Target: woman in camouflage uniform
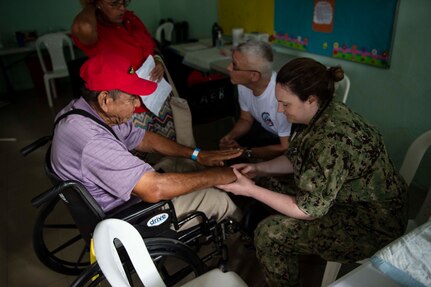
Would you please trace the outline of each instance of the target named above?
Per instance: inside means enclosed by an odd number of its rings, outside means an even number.
[[[264,267],[267,280],[270,286],[300,286],[300,278],[298,268],[298,255],[316,254],[329,261],[352,262],[369,257],[376,251],[404,233],[406,222],[406,185],[389,158],[380,133],[360,116],[338,101],[333,100],[334,90],[334,81],[342,80],[344,73],[340,67],[327,68],[320,63],[308,58],[298,58],[286,64],[277,75],[276,95],[279,105],[278,111],[284,113],[289,122],[297,124],[297,128],[290,138],[290,145],[286,154],[272,160],[255,164],[239,164],[233,166],[239,180],[234,183],[218,187],[235,194],[252,197],[260,201],[279,212],[279,214],[268,217],[259,224],[255,232],[255,242],[258,258]],[[256,185],[250,178],[260,176],[277,175],[280,180],[287,174],[293,174],[293,185],[282,184],[274,178],[268,181],[272,183],[266,188]]]

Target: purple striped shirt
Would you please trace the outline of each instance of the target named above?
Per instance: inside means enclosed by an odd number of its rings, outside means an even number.
[[[145,172],[154,170],[151,166],[129,152],[141,142],[145,134],[145,130],[134,127],[131,121],[124,124],[118,125],[112,127],[120,141],[115,138],[108,130],[91,119],[83,116],[73,114],[60,121],[55,130],[52,144],[51,161],[55,173],[63,180],[75,180],[81,182],[100,205],[103,210],[107,211],[131,199],[131,192],[138,181]],[[58,116],[72,109],[81,109],[91,113],[102,120],[98,115],[82,97],[73,101],[59,112]]]

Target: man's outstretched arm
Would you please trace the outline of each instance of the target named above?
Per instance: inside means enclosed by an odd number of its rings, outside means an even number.
[[[188,158],[192,158],[192,155],[195,149],[185,146],[179,144],[171,140],[157,134],[147,131],[143,139],[136,149],[146,152],[158,153],[166,156],[170,156]],[[225,150],[205,151],[203,150],[198,153],[196,157],[196,161],[203,165],[210,166],[223,166],[225,160],[227,160],[238,157],[242,154],[242,150],[237,149],[235,150]]]
[[[201,189],[221,184],[226,184],[234,182],[236,178],[232,168],[228,167],[215,167],[213,168],[209,168],[202,171],[186,173],[169,173],[147,172],[143,175],[133,189],[133,193],[144,201],[149,202],[157,202],[161,200],[169,199]]]

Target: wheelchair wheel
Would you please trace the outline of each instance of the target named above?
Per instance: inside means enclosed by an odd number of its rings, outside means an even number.
[[[190,279],[198,276],[202,274],[206,271],[206,266],[192,249],[183,243],[177,240],[166,238],[160,239],[162,238],[149,238],[145,240],[149,252],[162,278],[167,286],[172,286],[186,278]]]
[[[178,240],[158,237],[145,239],[146,246],[166,286],[180,286],[186,282],[202,274],[207,270],[206,266],[200,259],[195,252],[186,245]],[[95,286],[99,287],[110,286],[96,262],[85,271],[72,283],[71,287],[91,287]],[[130,271],[128,275],[131,280],[132,286],[143,286],[125,254],[124,255],[126,258],[123,263],[125,269]],[[120,257],[123,258],[120,250]]]
[[[67,275],[78,275],[90,265],[89,258],[89,249],[69,214],[64,204],[63,205],[58,196],[51,201],[42,206],[37,218],[33,232],[33,245],[36,255],[42,263],[52,270]]]

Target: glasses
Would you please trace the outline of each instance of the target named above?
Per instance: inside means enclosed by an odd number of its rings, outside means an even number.
[[[261,72],[256,70],[248,69],[240,69],[234,65],[232,63],[232,70],[238,72],[255,72],[260,74]]]
[[[117,9],[121,7],[121,6],[128,7],[131,1],[132,0],[115,0],[113,1],[109,1],[106,3],[112,7],[112,8]]]

